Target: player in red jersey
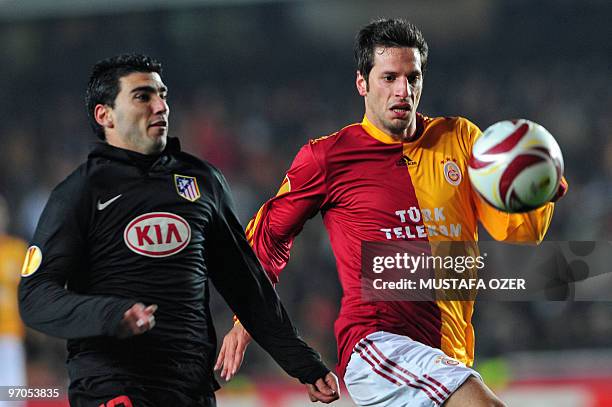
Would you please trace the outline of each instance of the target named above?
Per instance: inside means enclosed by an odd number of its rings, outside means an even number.
[[[356,88],[365,101],[365,117],[361,123],[350,125],[329,136],[311,141],[298,152],[276,197],[265,203],[247,227],[247,237],[271,279],[275,282],[288,260],[293,240],[308,219],[320,211],[329,234],[343,291],[342,305],[335,327],[339,358],[338,371],[354,401],[361,406],[504,406],[483,382],[478,373],[470,368],[474,357],[474,332],[471,323],[474,301],[367,301],[361,297],[361,243],[365,241],[447,241],[464,242],[466,250],[477,242],[477,225],[480,221],[496,240],[541,242],[552,218],[553,202],[526,214],[507,214],[490,207],[480,199],[465,176],[472,145],[481,133],[475,125],[463,118],[429,118],[417,113],[429,49],[419,29],[402,19],[373,21],[359,32],[355,45],[357,64]],[[216,366],[227,380],[238,370],[250,338],[238,321],[225,338]]]

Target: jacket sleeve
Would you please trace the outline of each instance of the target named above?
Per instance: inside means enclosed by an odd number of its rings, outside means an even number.
[[[312,142],[303,147],[298,153],[286,175],[276,196],[265,203],[249,223],[246,230],[248,240],[267,273],[274,283],[278,282],[280,273],[287,264],[294,239],[301,231],[306,221],[314,216],[323,206],[326,200],[327,194],[324,171],[315,156]]]
[[[313,383],[327,374],[329,370],[321,361],[319,354],[311,348],[299,337],[273,287],[248,243],[241,225],[236,217],[228,186],[223,177],[219,174],[220,189],[218,197],[218,212],[207,237],[209,243],[207,247],[207,268],[214,285],[251,335],[277,362],[288,374],[299,379],[302,383]]]
[[[30,248],[24,265],[19,286],[19,307],[21,316],[27,326],[52,336],[69,339],[99,336],[111,336],[115,334],[124,312],[132,306],[134,301],[112,297],[83,295],[73,292],[66,288],[72,279],[87,272],[87,250],[86,233],[84,228],[87,209],[81,198],[83,194],[82,188],[74,175],[54,190],[41,216]]]

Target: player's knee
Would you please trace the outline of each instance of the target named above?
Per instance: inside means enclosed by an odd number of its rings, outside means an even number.
[[[456,403],[448,403],[448,402],[443,405],[446,407],[506,407],[508,406],[496,397],[486,400],[481,399],[477,401],[475,400],[467,401]]]
[[[506,404],[496,397],[494,397],[489,401],[485,402],[482,406],[483,407],[507,407]]]
[[[444,407],[507,407],[507,405],[498,398],[493,395],[491,396],[480,397],[474,398],[464,398],[458,399],[451,396],[444,405]]]
[[[490,389],[483,384],[485,391],[482,395],[484,399],[483,402],[478,404],[478,406],[487,407],[507,407],[505,403],[498,398]]]

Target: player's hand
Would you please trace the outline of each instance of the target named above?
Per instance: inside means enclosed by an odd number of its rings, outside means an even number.
[[[323,403],[328,404],[340,398],[338,379],[334,373],[330,372],[324,377],[319,379],[313,384],[306,384],[311,402],[317,402],[319,401]]]
[[[226,334],[214,368],[216,371],[222,368],[220,376],[229,382],[239,369],[242,363],[246,349],[252,339],[250,335],[242,325],[240,322],[237,322],[231,330]]]
[[[142,334],[152,329],[155,325],[155,319],[154,314],[158,307],[157,305],[153,304],[145,308],[144,304],[140,303],[136,303],[124,313],[123,319],[121,320],[117,334],[117,337],[121,339]]]
[[[562,177],[557,192],[553,198],[552,197],[551,202],[556,202],[564,196],[567,192],[568,188],[568,184],[565,178],[566,177]]]

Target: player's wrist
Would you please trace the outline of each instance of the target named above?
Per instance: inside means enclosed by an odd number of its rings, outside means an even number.
[[[556,202],[564,196],[565,196],[568,190],[569,186],[565,177],[562,177],[559,186],[555,195],[551,200],[551,202]]]
[[[126,328],[123,322],[125,313],[134,306],[138,302],[134,301],[128,300],[117,304],[116,308],[113,309],[113,312],[106,322],[104,332],[106,332],[106,335],[121,338],[125,337]]]
[[[302,384],[315,384],[319,378],[325,380],[325,377],[332,371],[326,367],[323,363],[321,363],[315,367],[309,372],[305,374],[301,377],[297,377]]]

